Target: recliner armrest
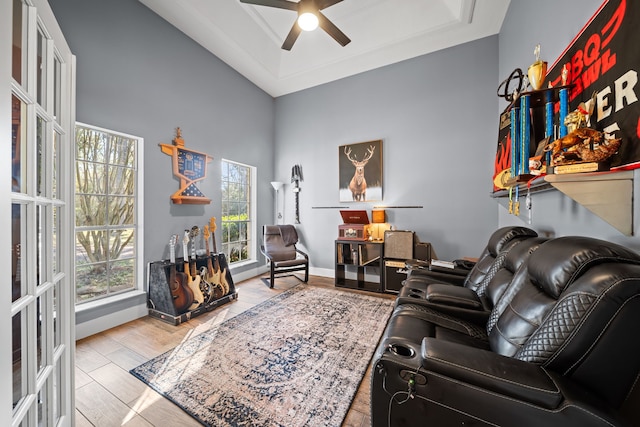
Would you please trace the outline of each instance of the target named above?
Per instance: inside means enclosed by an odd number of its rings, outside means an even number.
[[[468,288],[463,287],[453,286],[446,284],[435,283],[427,286],[425,293],[425,296],[428,301],[435,304],[451,306],[475,310],[484,310],[483,304],[476,292]]]
[[[419,268],[417,269],[409,269],[407,275],[407,280],[413,280],[424,283],[444,283],[463,287],[466,276],[462,276],[454,274],[443,273],[426,269]]]
[[[557,408],[564,398],[560,389],[545,369],[538,365],[505,356],[489,351],[475,348],[452,342],[426,337],[422,340],[421,351],[421,364],[424,369],[484,389],[489,390],[502,395],[549,409]]]

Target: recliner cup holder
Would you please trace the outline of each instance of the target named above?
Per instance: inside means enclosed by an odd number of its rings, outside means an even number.
[[[413,293],[419,293],[417,294],[423,293],[423,290],[414,288],[409,288],[409,291]]]
[[[409,294],[410,297],[419,299],[423,298],[422,295],[416,294],[417,293],[413,293]]]
[[[398,356],[409,358],[414,357],[415,353],[414,349],[405,345],[401,344],[389,344],[388,348],[390,352]]]

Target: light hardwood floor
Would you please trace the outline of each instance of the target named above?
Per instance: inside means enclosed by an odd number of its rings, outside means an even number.
[[[274,289],[268,288],[258,277],[235,284],[239,295],[238,299],[180,325],[175,326],[151,317],[142,318],[78,341],[76,351],[76,427],[93,426],[99,427],[116,426],[153,426],[162,427],[183,426],[202,426],[174,404],[162,397],[127,371],[171,349],[188,338],[240,313],[269,298],[300,283],[295,277],[278,278]],[[369,389],[370,367],[363,380],[342,426],[347,427],[370,427]],[[310,276],[309,284],[333,287],[333,278]],[[386,298],[393,298],[389,295],[371,294]]]

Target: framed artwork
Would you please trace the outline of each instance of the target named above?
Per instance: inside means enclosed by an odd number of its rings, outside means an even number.
[[[350,202],[381,201],[383,193],[383,171],[382,166],[383,162],[382,145],[382,140],[371,141],[339,146],[339,198],[340,202]]]

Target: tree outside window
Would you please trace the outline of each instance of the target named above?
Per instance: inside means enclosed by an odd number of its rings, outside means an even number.
[[[222,191],[222,249],[230,263],[242,262],[252,258],[252,213],[251,199],[252,167],[229,161],[223,160],[221,181]]]
[[[137,247],[137,235],[140,231],[137,226],[137,152],[140,139],[130,136],[85,125],[76,125],[75,197],[76,303],[81,303],[136,289]]]

